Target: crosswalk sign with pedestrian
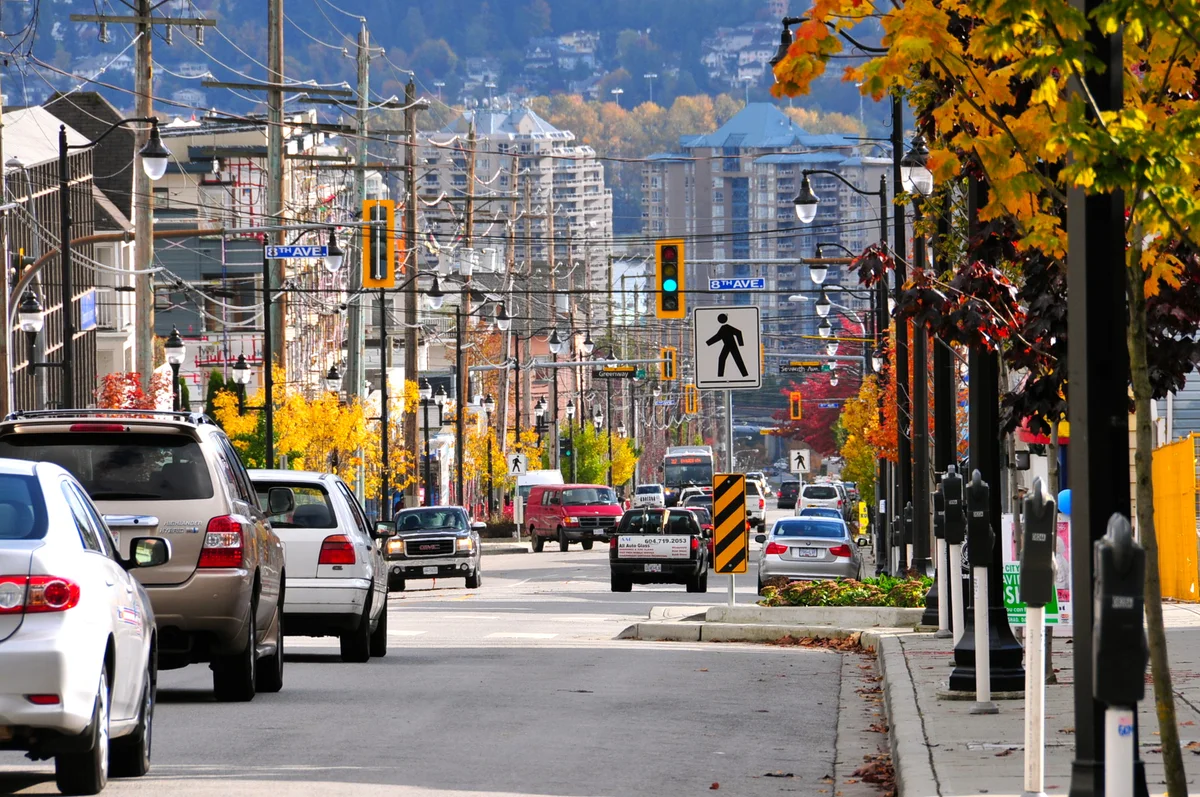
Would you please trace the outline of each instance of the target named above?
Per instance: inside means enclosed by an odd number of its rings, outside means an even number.
[[[517,476],[526,474],[528,470],[527,465],[527,457],[523,454],[511,454],[507,456],[508,464],[508,476]]]
[[[759,308],[755,306],[697,307],[693,312],[693,322],[696,384],[699,389],[757,389],[761,387],[761,334]]]

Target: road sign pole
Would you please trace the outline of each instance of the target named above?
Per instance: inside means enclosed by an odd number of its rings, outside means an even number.
[[[725,390],[724,399],[725,439],[727,443],[727,472],[735,472],[734,461],[733,413],[732,408],[732,390]],[[728,604],[731,608],[736,604],[735,589],[735,573],[731,571],[729,575],[728,596]]]

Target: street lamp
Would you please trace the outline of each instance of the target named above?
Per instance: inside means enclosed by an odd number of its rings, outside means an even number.
[[[432,398],[433,394],[432,388],[427,379],[422,379],[419,389],[419,396],[422,401],[427,401]]]
[[[821,338],[829,338],[832,334],[832,327],[827,318],[822,320],[821,324],[818,327],[818,332]]]
[[[492,415],[496,408],[496,401],[490,393],[483,400],[482,405],[485,412],[488,431],[487,440],[488,480],[487,501],[488,505],[489,519],[495,514],[493,476],[493,445],[492,440],[493,436],[491,427]]]
[[[620,97],[624,92],[622,88],[620,87],[612,89],[610,93],[614,96],[614,100],[618,107],[620,106]]]
[[[884,356],[882,351],[877,349],[871,354],[871,360],[872,370],[877,374],[881,372],[884,364]]]
[[[934,182],[932,173],[927,166],[929,151],[923,136],[919,134],[914,137],[910,148],[901,159],[900,164],[901,182],[905,192],[925,196],[933,192]]]
[[[617,432],[618,436],[624,438],[627,434],[627,429],[624,424],[618,426]]]
[[[32,290],[26,287],[18,308],[18,320],[19,328],[28,335],[35,336],[42,331],[44,324],[44,310],[39,298]]]
[[[586,356],[590,356],[594,352],[595,346],[590,335],[590,331],[585,333],[585,338],[581,346],[583,352]]]
[[[595,431],[598,435],[603,425],[604,419],[603,415],[598,409],[593,416],[593,422]]]
[[[511,317],[507,313],[505,305],[500,303],[495,318],[496,325],[499,331],[504,332],[508,332],[511,327],[512,321]]]
[[[324,261],[327,270],[331,273],[335,273],[342,267],[344,260],[344,252],[340,247],[337,240],[335,229],[331,226],[329,233],[327,252]]]
[[[174,325],[164,347],[166,359],[171,368],[173,376],[172,390],[173,408],[176,412],[180,410],[179,369],[185,360],[186,352],[185,344],[177,328]]]
[[[826,349],[827,355],[831,357],[836,355],[838,350],[839,346],[838,342],[834,341],[826,345]]]
[[[324,380],[326,390],[336,394],[339,390],[341,383],[342,376],[335,365],[331,365],[329,370]]]
[[[237,386],[239,407],[238,408],[239,415],[244,414],[245,408],[245,390],[251,379],[251,369],[245,358],[244,354],[239,354],[237,360],[231,369],[234,382]]]
[[[547,405],[544,398],[540,398],[534,407],[535,425],[538,435],[538,445],[541,446],[544,427],[544,420],[547,409]]]
[[[557,329],[554,329],[551,334],[548,341],[548,347],[551,354],[556,355],[561,353],[564,345],[558,334]]]
[[[449,397],[445,390],[444,385],[439,386],[437,393],[434,396],[434,400],[438,406],[444,408],[447,404],[449,400]]]
[[[813,283],[817,285],[822,285],[826,278],[828,270],[828,266],[824,264],[812,263],[814,264],[810,264],[810,278]]]
[[[821,319],[827,318],[830,312],[832,305],[824,290],[822,290],[820,296],[815,304],[815,308],[818,315]]]
[[[830,378],[829,383],[831,387],[836,387],[839,382],[838,377],[834,373]]]
[[[820,200],[814,192],[807,174],[803,178],[800,191],[793,201],[796,216],[801,223],[810,224],[815,220]]]
[[[661,388],[656,382],[653,387],[651,392],[653,397],[658,398],[661,394]]]
[[[428,307],[433,310],[437,310],[441,308],[444,302],[445,295],[441,289],[439,281],[435,274],[431,287],[425,296]]]

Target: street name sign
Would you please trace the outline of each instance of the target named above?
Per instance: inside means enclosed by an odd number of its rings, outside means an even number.
[[[315,258],[328,256],[328,247],[324,245],[279,245],[277,246],[267,246],[265,254],[267,259]]]
[[[735,291],[758,290],[765,290],[766,287],[765,278],[725,278],[721,279],[709,279],[709,291]]]
[[[696,385],[698,389],[715,390],[734,390],[757,389],[761,388],[761,329],[760,312],[757,306],[702,307],[693,309],[693,323]]]
[[[821,402],[817,404],[819,409],[837,409],[840,405],[836,402]]]
[[[781,363],[778,371],[782,374],[795,373],[817,373],[822,371],[826,366],[820,361],[800,361],[795,360],[787,362]]]
[[[714,565],[714,572],[721,574],[747,573],[748,551],[748,532],[745,500],[745,474],[714,474],[713,483]]]
[[[607,366],[593,371],[593,378],[607,379],[622,378],[636,378],[638,369],[633,366]]]

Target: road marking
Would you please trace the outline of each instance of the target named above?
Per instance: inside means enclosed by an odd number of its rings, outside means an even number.
[[[530,633],[508,632],[496,632],[488,634],[486,638],[491,639],[517,639],[546,640],[555,638],[558,635],[554,633]]]
[[[408,637],[412,637],[419,636],[426,633],[425,631],[407,630],[389,630],[388,632],[389,636]]]

